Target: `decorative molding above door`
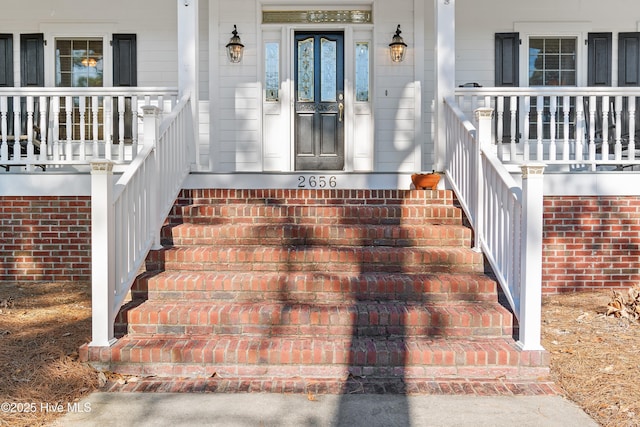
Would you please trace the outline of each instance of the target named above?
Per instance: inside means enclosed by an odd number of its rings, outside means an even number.
[[[367,24],[372,23],[372,12],[367,10],[326,10],[296,11],[293,10],[289,11],[262,11],[262,19],[264,24],[283,23],[338,23]]]

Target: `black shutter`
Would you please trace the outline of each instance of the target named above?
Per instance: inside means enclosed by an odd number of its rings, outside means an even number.
[[[495,33],[495,85],[498,87],[519,87],[519,54],[520,40],[519,33]],[[511,106],[509,97],[504,100],[504,116],[502,134],[503,132],[503,143],[509,143],[512,135],[518,139],[519,135],[518,122],[515,129],[511,129],[510,112]]]
[[[588,86],[612,86],[612,33],[588,33]]]
[[[13,66],[13,34],[0,34],[0,87],[14,87]]]
[[[495,33],[495,86],[504,86],[515,87],[519,86],[519,33]]]
[[[619,33],[618,40],[618,86],[640,86],[640,33],[635,32],[631,33]],[[623,144],[628,141],[629,131],[628,100],[623,98],[623,111],[621,123],[622,127]],[[635,131],[636,139],[640,134],[640,121],[636,115],[635,124]],[[636,111],[640,111],[640,98],[636,98]]]
[[[619,55],[618,66],[618,86],[640,86],[640,33],[635,32],[633,33],[619,33],[618,48]]]
[[[113,34],[113,86],[119,86],[132,87],[137,86],[137,63],[136,38],[136,34]]]
[[[43,34],[21,34],[20,39],[21,67],[21,86],[25,87],[29,86],[40,87],[44,87],[44,38]]]

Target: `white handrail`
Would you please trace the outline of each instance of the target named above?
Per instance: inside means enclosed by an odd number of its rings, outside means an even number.
[[[160,248],[160,230],[165,218],[174,202],[190,169],[190,152],[195,141],[193,132],[190,96],[185,96],[161,124],[159,108],[152,106],[143,107],[144,115],[144,135],[143,148],[114,185],[112,173],[113,161],[93,162],[92,185],[92,302],[93,306],[91,347],[109,346],[114,340],[114,323],[116,315],[123,303],[150,250]]]
[[[518,184],[490,148],[493,109],[478,109],[476,113],[478,128],[473,126],[451,98],[444,101],[447,147],[445,163],[445,176],[474,230],[474,247],[484,253],[519,322],[519,343],[524,350],[536,350],[541,348],[540,341],[542,222],[542,185],[536,178],[542,178],[530,172],[545,169],[537,165],[524,165],[523,186]]]

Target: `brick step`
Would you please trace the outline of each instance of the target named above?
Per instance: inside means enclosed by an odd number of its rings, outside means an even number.
[[[285,379],[298,378],[346,379],[352,376],[357,377],[393,379],[428,378],[475,378],[536,379],[548,376],[549,353],[543,351],[523,351],[509,338],[483,338],[473,339],[431,338],[391,339],[384,337],[309,339],[302,338],[221,336],[214,339],[156,339],[124,337],[111,347],[94,348],[82,347],[80,356],[82,360],[93,360],[93,366],[122,374],[167,377],[216,377]]]
[[[471,230],[461,225],[437,225],[429,224],[417,226],[397,225],[368,225],[354,224],[350,225],[336,224],[317,225],[295,224],[237,224],[215,225],[183,224],[171,228],[164,235],[174,245],[188,246],[199,245],[230,245],[234,244],[253,245],[281,245],[348,246],[365,246],[416,247],[438,246],[471,247]]]
[[[232,203],[230,204],[198,204],[183,206],[175,209],[174,215],[180,216],[184,222],[202,224],[274,224],[281,223],[306,225],[333,224],[357,225],[364,224],[372,225],[385,224],[393,225],[408,224],[420,225],[425,224],[446,224],[459,225],[463,222],[460,209],[454,206],[437,204],[404,206],[398,205],[365,205],[361,204],[345,205],[338,204],[325,206],[317,205],[279,204],[250,204]]]
[[[322,206],[339,205],[404,206],[445,205],[453,205],[454,196],[452,190],[377,190],[343,189],[308,190],[302,189],[182,189],[176,201],[177,206],[214,204],[219,205],[244,204],[267,205],[297,205]]]
[[[346,380],[338,379],[313,379],[289,378],[277,379],[244,377],[240,378],[226,377],[190,378],[136,377],[134,381],[108,380],[102,390],[106,392],[151,393],[155,392],[166,393],[256,393],[305,394],[308,398],[316,395],[337,394],[341,395],[360,394],[373,394],[474,396],[483,397],[492,396],[511,397],[534,396],[560,396],[565,394],[550,378],[523,379],[485,378],[481,379],[469,378],[397,378],[393,379],[357,377],[351,375]]]
[[[497,303],[431,302],[409,304],[397,301],[361,302],[354,304],[291,304],[287,302],[240,303],[218,302],[199,302],[183,301],[173,303],[147,302],[128,312],[129,335],[133,337],[163,335],[184,338],[201,338],[219,335],[236,335],[262,337],[323,337],[327,338],[377,336],[387,339],[401,337],[434,337],[438,336],[461,337],[495,337],[512,335],[511,313]]]
[[[169,249],[165,252],[165,269],[170,270],[209,271],[319,271],[330,272],[334,271],[354,273],[375,272],[400,273],[457,272],[483,272],[483,255],[468,248],[440,248],[436,247],[416,248],[372,247],[287,247],[275,246],[271,247],[245,246],[201,246],[199,247],[177,247]]]
[[[293,303],[326,303],[339,302],[350,304],[365,300],[428,301],[497,301],[497,283],[485,275],[476,273],[458,274],[440,273],[436,274],[370,273],[342,274],[338,272],[264,272],[260,274],[249,272],[232,272],[228,273],[181,271],[167,271],[153,276],[141,276],[135,287],[148,294],[148,299],[166,301],[175,300],[202,301],[221,300],[234,301],[287,301]]]

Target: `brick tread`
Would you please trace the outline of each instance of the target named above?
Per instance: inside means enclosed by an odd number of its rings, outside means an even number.
[[[240,241],[245,245],[280,245],[347,246],[380,246],[403,247],[448,246],[469,247],[471,242],[471,233],[469,228],[459,225],[422,225],[418,226],[396,225],[364,225],[360,224],[350,225],[336,224],[320,225],[280,224],[250,224],[206,225],[186,223],[173,227],[165,238],[175,245],[185,246],[210,245],[226,245],[235,244]]]
[[[481,273],[458,274],[434,273],[430,274],[378,273],[347,274],[336,272],[265,272],[258,275],[252,272],[216,272],[166,271],[147,279],[146,286],[149,300],[174,300],[185,299],[191,301],[227,300],[234,301],[277,301],[286,300],[290,302],[325,303],[334,302],[353,303],[364,300],[433,301],[496,301],[497,283]]]
[[[267,246],[261,247],[236,245],[238,246],[207,246],[170,248],[165,253],[165,268],[177,270],[228,271],[328,271],[357,272],[419,273],[436,272],[480,272],[484,270],[482,254],[467,248],[402,248],[365,246],[361,247],[351,247]]]
[[[167,334],[177,337],[201,337],[230,334],[260,337],[264,336],[317,337],[383,336],[387,338],[399,337],[472,336],[508,336],[512,335],[511,314],[500,305],[491,303],[432,303],[410,303],[393,301],[375,302],[359,302],[354,305],[346,304],[293,304],[286,302],[235,303],[223,302],[198,302],[184,301],[172,303],[147,302],[129,311],[129,335],[136,336]]]
[[[429,204],[425,205],[365,205],[361,204],[343,205],[338,204],[326,206],[319,205],[279,204],[235,204],[208,204],[180,206],[177,213],[191,223],[206,224],[268,224],[279,223],[302,224],[347,224],[352,225],[365,224],[369,225],[384,224],[414,224],[418,225],[431,224],[443,224],[460,225],[463,220],[459,209],[450,205]]]
[[[126,378],[122,381],[109,381],[101,390],[107,392],[123,392],[134,393],[138,392],[177,393],[271,393],[306,394],[310,399],[314,395],[337,394],[381,394],[479,396],[548,396],[563,395],[562,390],[552,381],[543,379],[529,380],[509,380],[502,378],[461,378],[457,379],[443,378],[372,379],[350,376],[347,380],[290,378],[286,379],[256,378],[221,378],[217,377],[203,378],[160,378],[152,377],[144,377]]]

